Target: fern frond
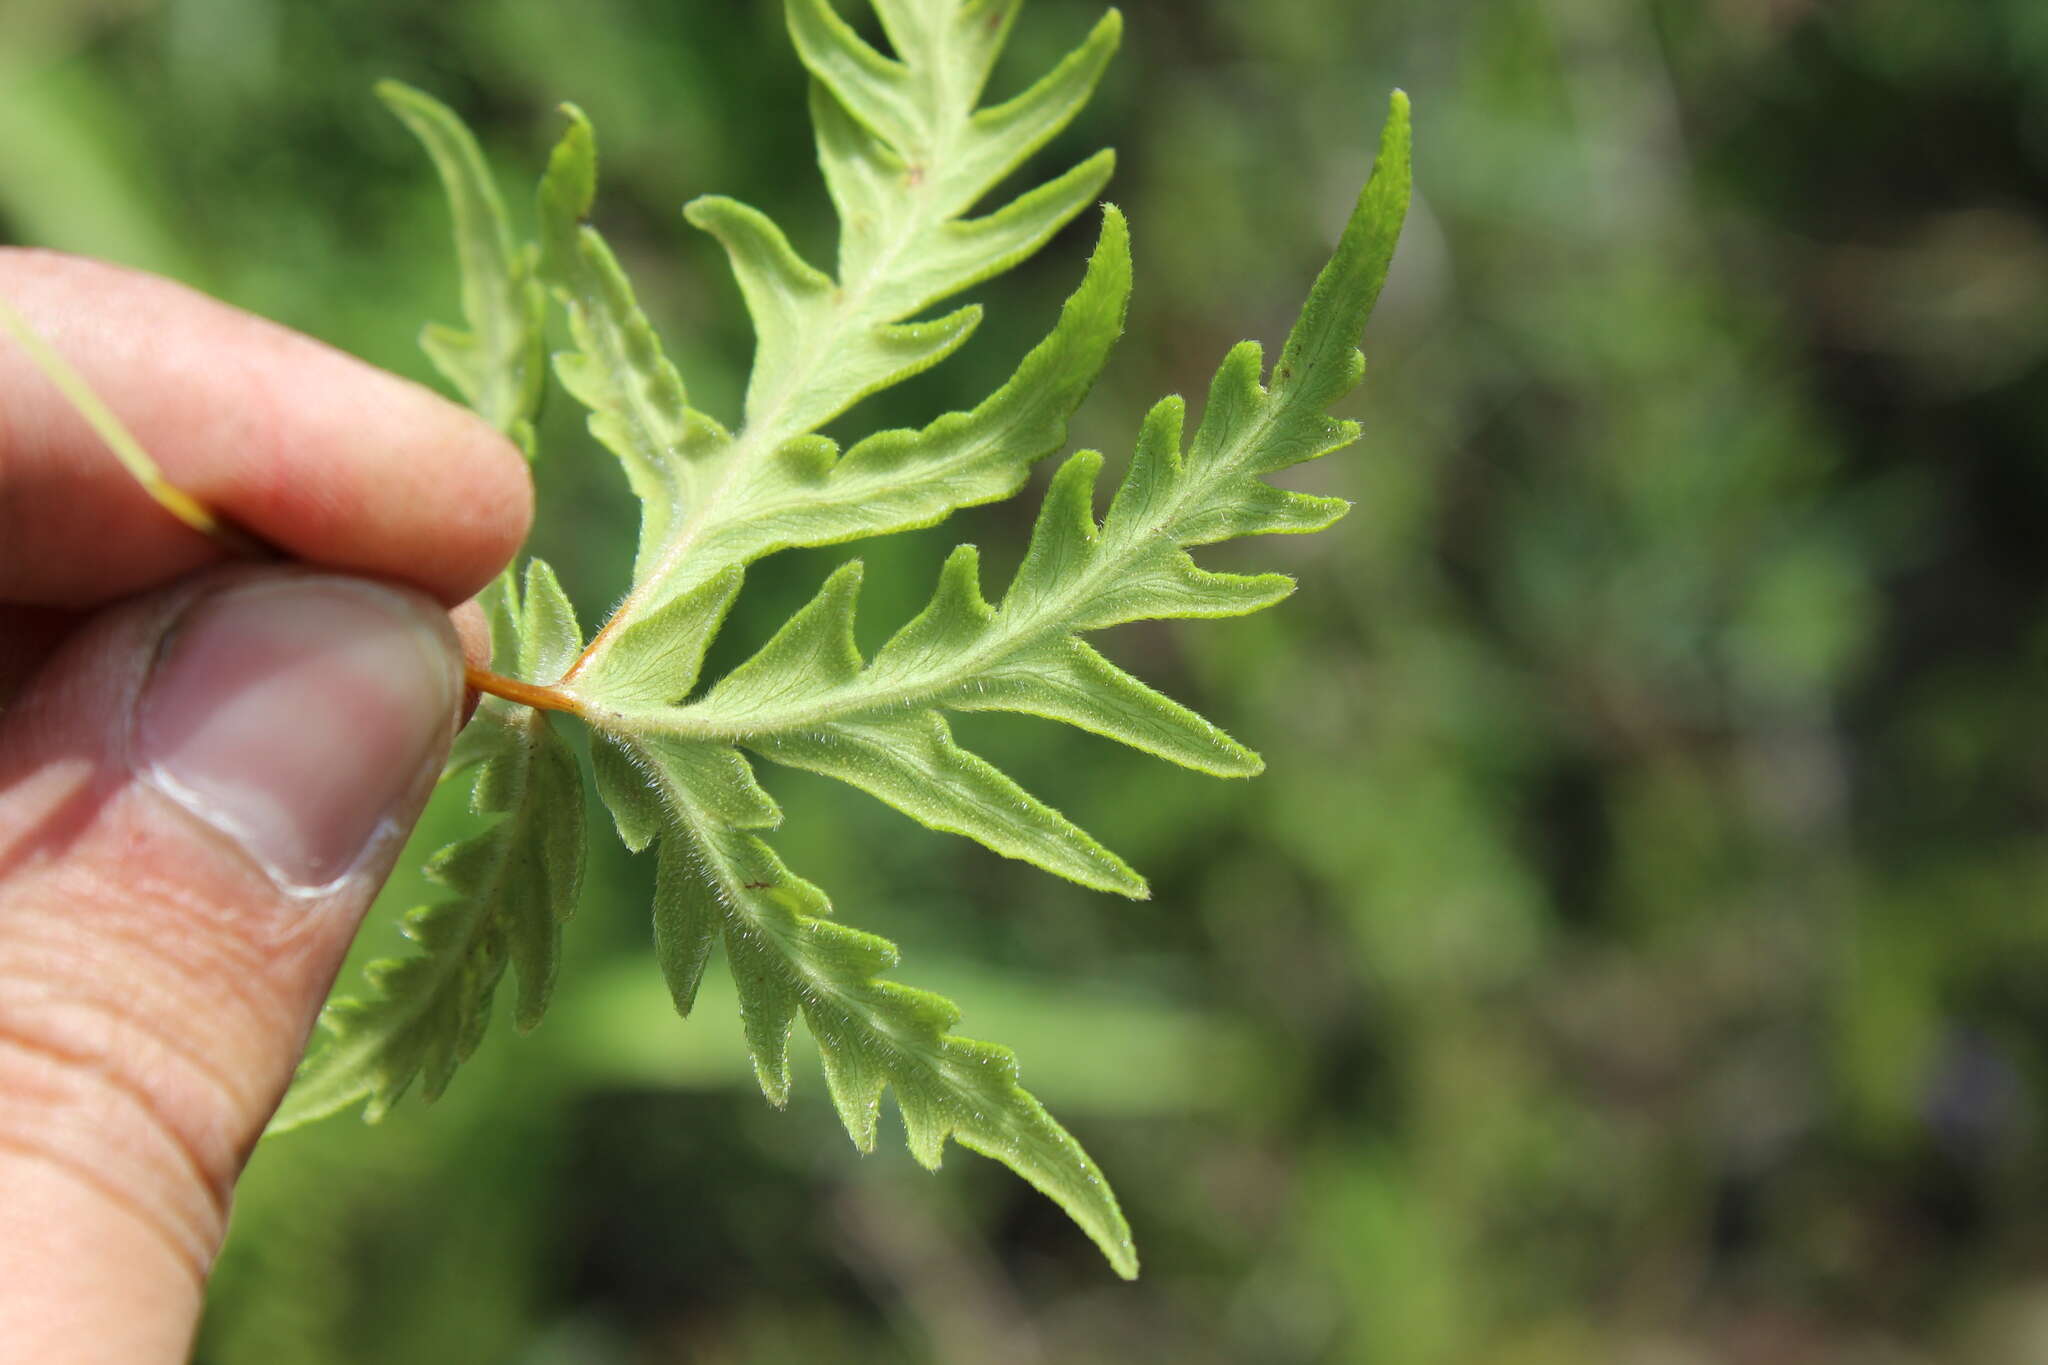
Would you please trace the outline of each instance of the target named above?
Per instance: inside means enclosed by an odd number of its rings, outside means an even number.
[[[515,441],[531,460],[535,452],[534,422],[546,379],[544,332],[546,294],[537,276],[537,250],[517,244],[495,184],[472,134],[450,109],[423,93],[393,80],[378,83],[377,94],[422,143],[436,168],[451,208],[467,333],[441,324],[427,324],[419,345],[464,398],[486,420]]]
[[[952,1007],[874,979],[895,960],[893,947],[823,921],[824,896],[788,873],[754,834],[780,818],[739,751],[848,781],[925,823],[1102,890],[1143,896],[1144,881],[1089,836],[952,740],[944,711],[1016,710],[1067,722],[1196,769],[1232,777],[1258,772],[1258,757],[1206,721],[1113,666],[1079,637],[1139,618],[1233,616],[1272,605],[1293,590],[1286,576],[1217,574],[1195,564],[1189,549],[1238,536],[1323,529],[1347,510],[1344,501],[1278,490],[1264,476],[1348,445],[1357,429],[1327,412],[1363,375],[1356,341],[1383,282],[1409,194],[1407,104],[1395,96],[1373,175],[1269,378],[1256,343],[1234,347],[1219,370],[1191,445],[1180,399],[1164,399],[1144,421],[1130,469],[1099,523],[1094,508],[1100,456],[1077,453],[1053,477],[1022,564],[997,606],[983,599],[975,550],[963,545],[947,560],[931,603],[867,662],[853,639],[861,567],[849,562],[761,649],[693,702],[660,704],[695,689],[705,646],[738,590],[738,564],[657,612],[676,649],[666,688],[649,623],[629,623],[593,670],[564,684],[601,736],[600,788],[630,845],[662,839],[656,937],[678,1007],[687,1013],[714,942],[727,946],[762,1087],[779,1104],[787,1092],[786,1033],[800,1010],[819,1043],[842,1115],[857,1143],[869,1142],[880,1091],[893,1085],[922,1158],[949,1132],[1011,1164],[1062,1203],[1124,1269],[1121,1215],[1098,1201],[1092,1164],[1013,1081],[1008,1055],[946,1038]],[[1001,1058],[1002,1080],[992,1095],[961,1088],[966,1071],[942,1063],[969,1055]],[[904,1050],[906,1019],[919,1020],[917,1048]]]
[[[1097,197],[1112,162],[1105,152],[978,218],[964,218],[990,190],[1070,121],[1095,86],[1121,32],[1113,13],[1057,68],[1011,102],[978,112],[979,95],[1017,12],[1017,0],[909,0],[877,6],[897,56],[885,57],[860,40],[827,0],[788,0],[789,30],[811,74],[820,160],[843,227],[836,276],[805,263],[765,215],[723,197],[696,200],[685,214],[725,246],[757,332],[756,358],[737,429],[695,410],[602,237],[586,223],[595,189],[595,137],[575,109],[541,188],[543,273],[567,308],[575,350],[556,361],[564,385],[591,409],[591,432],[619,457],[644,510],[632,590],[559,686],[592,727],[598,787],[631,848],[661,840],[656,943],[679,1008],[687,1011],[714,941],[728,946],[764,1090],[779,1103],[787,1089],[786,1031],[800,1007],[819,1043],[848,1130],[867,1147],[882,1086],[894,1085],[920,1159],[932,1162],[948,1133],[1011,1164],[1071,1209],[1120,1269],[1132,1269],[1128,1231],[1091,1162],[1019,1087],[1007,1052],[948,1038],[951,1005],[874,979],[894,949],[826,921],[823,895],[788,876],[753,834],[781,818],[738,747],[632,723],[687,697],[749,562],[786,547],[829,544],[936,523],[957,508],[1014,495],[1035,462],[1064,445],[1069,417],[1093,385],[1122,326],[1131,284],[1127,229],[1109,208],[1085,277],[1048,337],[976,409],[863,440],[844,453],[815,430],[863,398],[945,358],[973,331],[978,307],[919,322],[914,315],[1023,260]],[[916,817],[1101,888],[1143,895],[1137,874],[994,768],[958,747],[934,712],[843,728],[819,744],[788,733],[755,752],[845,778]],[[826,683],[836,664],[860,667],[843,619],[824,609],[798,617],[736,685],[802,692]]]
[[[471,773],[470,811],[488,825],[436,853],[425,872],[452,895],[405,915],[400,930],[420,951],[369,965],[363,998],[336,997],[322,1013],[324,1040],[302,1066],[271,1128],[285,1130],[365,1100],[364,1119],[377,1120],[417,1078],[427,1099],[436,1098],[483,1037],[497,986],[509,964],[517,976],[516,1027],[523,1032],[537,1026],[554,986],[562,923],[575,907],[585,854],[582,777],[573,754],[546,714],[487,697],[457,739],[442,781]],[[377,92],[424,144],[440,176],[453,212],[467,333],[431,324],[422,336],[422,348],[477,411],[534,457],[534,422],[544,383],[545,294],[536,275],[537,248],[519,246],[474,138],[451,110],[418,91],[386,81]],[[529,562],[523,591],[509,568],[483,595],[496,660],[525,677],[559,677],[584,643],[569,603],[546,563]]]
[[[1093,88],[1121,33],[1113,13],[1062,66],[1013,102],[977,113],[973,107],[1016,6],[929,0],[891,10],[902,61],[881,57],[858,38],[825,0],[789,0],[789,27],[813,76],[821,158],[843,226],[837,278],[802,261],[770,219],[735,201],[714,197],[693,201],[685,216],[725,245],[758,334],[742,425],[731,431],[694,407],[601,235],[586,223],[595,189],[595,137],[578,111],[552,157],[542,193],[543,273],[567,305],[577,349],[556,361],[563,383],[592,410],[591,431],[620,458],[644,510],[632,591],[573,673],[597,672],[620,630],[731,567],[788,546],[827,544],[935,523],[956,508],[1001,499],[1020,488],[1032,464],[1063,445],[1067,419],[1092,386],[1121,327],[1129,288],[1128,233],[1112,211],[1088,275],[1051,336],[1027,357],[1011,381],[972,413],[946,416],[921,431],[880,433],[845,454],[815,431],[859,400],[940,361],[966,339],[981,315],[972,306],[935,321],[905,322],[917,312],[1022,261],[1096,198],[1114,162],[1106,151],[978,220],[961,218],[992,186],[1071,120]]]
[[[366,1100],[364,1118],[374,1122],[417,1080],[430,1101],[442,1092],[457,1066],[472,1054],[486,1028],[496,987],[510,964],[519,984],[513,1020],[522,1033],[539,1024],[554,986],[562,922],[576,906],[585,850],[582,783],[573,752],[545,713],[488,697],[459,738],[445,777],[472,771],[471,811],[491,821],[480,833],[442,849],[428,864],[427,875],[453,894],[407,914],[400,929],[421,951],[410,957],[375,962],[366,970],[368,996],[330,1001],[321,1018],[327,1038],[302,1066],[270,1129],[285,1130]],[[564,668],[583,643],[568,603],[547,565],[537,559],[529,564],[523,596],[506,586],[492,594],[491,613],[495,649],[531,677]]]
[[[1258,755],[1104,658],[1084,636],[1137,619],[1242,615],[1283,599],[1291,579],[1204,570],[1188,552],[1230,538],[1327,528],[1348,504],[1276,488],[1266,477],[1349,444],[1357,428],[1328,414],[1364,372],[1356,344],[1384,279],[1409,197],[1408,103],[1396,93],[1372,178],[1270,373],[1259,345],[1244,342],[1225,357],[1191,441],[1180,398],[1159,402],[1143,422],[1129,469],[1098,519],[1099,454],[1075,453],[1053,475],[1021,565],[997,603],[984,598],[977,551],[960,545],[942,565],[930,603],[868,660],[854,642],[861,564],[849,561],[750,659],[704,686],[704,662],[756,559],[786,548],[835,544],[940,522],[955,509],[1015,495],[1035,463],[1056,451],[1122,329],[1131,284],[1128,228],[1109,207],[1085,275],[1049,334],[978,407],[840,448],[817,430],[862,399],[951,355],[980,320],[976,306],[920,320],[925,311],[1026,258],[1095,199],[1111,167],[1106,151],[974,218],[986,195],[1076,116],[1121,34],[1114,11],[1058,66],[1009,102],[982,109],[982,92],[1023,0],[872,0],[893,55],[865,43],[828,0],[785,0],[789,32],[810,74],[820,162],[842,227],[835,274],[803,261],[767,216],[723,197],[695,200],[685,215],[724,245],[757,333],[754,366],[736,426],[697,411],[606,241],[588,222],[596,187],[596,138],[574,107],[539,190],[540,246],[518,249],[461,124],[421,96],[387,95],[429,143],[455,202],[471,335],[432,334],[434,357],[479,408],[530,420],[535,273],[565,308],[572,346],[554,365],[643,506],[631,590],[586,646],[546,566],[531,567],[523,597],[503,583],[499,645],[539,693],[589,726],[596,787],[629,850],[657,849],[654,942],[675,1007],[687,1016],[715,947],[725,947],[759,1084],[778,1106],[789,1094],[788,1035],[800,1015],[819,1048],[834,1103],[856,1146],[873,1148],[882,1093],[894,1091],[916,1159],[935,1166],[948,1137],[1004,1162],[1063,1206],[1123,1275],[1137,1269],[1129,1229],[1095,1163],[1025,1090],[1009,1050],[956,1037],[953,1004],[890,980],[894,945],[833,921],[823,892],[790,872],[762,838],[783,816],[755,773],[755,759],[836,777],[923,822],[1091,887],[1137,898],[1148,893],[1136,871],[954,738],[947,714],[1002,709],[1068,723],[1193,769],[1228,777],[1258,773]],[[377,998],[329,1008],[334,1039],[307,1067],[281,1121],[294,1123],[367,1096],[377,1112],[422,1073],[431,1094],[474,1044],[508,957],[520,970],[522,1027],[539,1017],[581,861],[578,770],[546,716],[492,700],[461,743],[478,770],[475,807],[495,822],[433,864],[454,895],[406,920],[425,955],[372,969]]]
[[[846,1129],[863,1153],[875,1147],[880,1098],[885,1088],[894,1092],[914,1158],[935,1170],[948,1137],[1009,1166],[1066,1209],[1124,1277],[1136,1276],[1137,1261],[1130,1230],[1101,1172],[1076,1141],[1018,1083],[1015,1056],[1006,1048],[951,1035],[960,1011],[940,996],[878,978],[898,961],[895,947],[884,939],[832,922],[829,902],[818,888],[791,873],[762,840],[684,799],[667,804],[655,906],[657,949],[679,1011],[687,1015],[713,946],[722,943],[738,987],[744,1027],[759,1083],[773,1104],[785,1104],[790,1088],[787,1038],[799,1013],[819,1049],[830,1093]]]
[[[945,736],[941,711],[1012,710],[1063,720],[1199,770],[1232,777],[1256,773],[1259,759],[1206,721],[1116,669],[1078,636],[1139,619],[1240,615],[1274,604],[1294,588],[1283,574],[1227,575],[1201,569],[1187,549],[1244,535],[1321,530],[1345,513],[1345,502],[1275,489],[1263,476],[1341,448],[1356,438],[1356,424],[1332,420],[1326,409],[1356,385],[1364,370],[1355,342],[1384,279],[1409,190],[1407,104],[1397,95],[1386,126],[1377,171],[1362,195],[1335,256],[1314,288],[1266,387],[1261,347],[1248,341],[1233,349],[1218,372],[1193,444],[1183,448],[1184,406],[1177,397],[1161,401],[1144,422],[1131,467],[1099,525],[1093,507],[1101,457],[1087,451],[1071,457],[1053,478],[1020,568],[997,607],[983,599],[973,547],[962,547],[948,560],[930,605],[864,664],[852,641],[857,572],[844,568],[766,647],[694,703],[626,713],[606,721],[615,734],[664,735],[672,742],[725,743],[860,785],[925,821],[1085,883],[1133,892],[1075,867],[1075,859],[1121,868],[1079,831],[1039,809],[991,770],[962,782],[970,763]],[[964,810],[1005,806],[1042,838],[1018,841],[1006,820],[977,825]],[[944,751],[946,777],[930,761],[917,770],[915,754]]]

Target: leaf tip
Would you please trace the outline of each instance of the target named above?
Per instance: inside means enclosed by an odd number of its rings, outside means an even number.
[[[773,1073],[758,1057],[755,1061],[755,1073],[764,1097],[771,1106],[779,1110],[787,1108],[791,1087],[791,1080],[786,1059],[782,1062],[779,1073]]]
[[[1384,172],[1392,174],[1398,181],[1397,194],[1404,210],[1411,176],[1410,166],[1412,155],[1412,111],[1409,97],[1403,89],[1395,88],[1390,94],[1387,114],[1382,128],[1374,179]]]
[[[820,596],[829,596],[836,599],[857,596],[864,580],[864,561],[858,557],[845,562],[832,572],[820,592]]]
[[[557,109],[569,121],[550,156],[539,188],[544,229],[543,254],[558,254],[565,245],[572,228],[587,218],[595,199],[597,170],[594,128],[581,109],[573,103],[563,102]]]
[[[1093,889],[1135,901],[1145,901],[1151,899],[1151,890],[1145,878],[1118,856],[1090,840],[1090,857],[1085,876],[1055,868],[1047,868]]]
[[[1091,31],[1084,46],[1092,49],[1098,45],[1102,47],[1104,60],[1120,47],[1124,31],[1124,19],[1120,9],[1111,6],[1102,16]]]

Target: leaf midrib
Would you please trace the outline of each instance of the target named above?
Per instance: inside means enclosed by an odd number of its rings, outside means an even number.
[[[686,706],[627,713],[591,709],[591,722],[627,731],[662,732],[684,738],[742,745],[754,738],[813,729],[879,712],[935,706],[1014,656],[1026,654],[1049,638],[1077,633],[1073,623],[1108,582],[1128,574],[1151,557],[1165,558],[1184,549],[1172,531],[1191,502],[1196,502],[1215,485],[1243,474],[1272,431],[1295,415],[1291,389],[1262,393],[1258,419],[1247,426],[1227,457],[1212,461],[1209,473],[1178,478],[1147,520],[1116,527],[1117,541],[1102,543],[1084,571],[1065,581],[1064,589],[1045,596],[1022,625],[1008,627],[1001,605],[982,633],[925,681],[874,687],[871,665],[850,681],[815,694],[799,705],[758,709],[724,718],[705,700]]]
[[[889,279],[888,271],[912,246],[949,219],[932,213],[941,176],[933,173],[908,189],[913,208],[859,281],[850,286],[840,281],[831,325],[815,330],[802,345],[766,412],[749,421],[718,457],[720,472],[711,492],[684,513],[682,524],[672,531],[652,568],[642,575],[561,681],[571,683],[598,652],[599,643],[632,619],[651,591],[665,602],[676,595],[668,583],[700,540],[728,520],[724,508],[734,487],[762,458],[806,432],[777,431],[780,418],[829,355],[850,335],[889,324],[893,319],[865,319],[859,310]],[[935,130],[925,164],[934,167],[946,164],[971,116],[949,107]],[[945,98],[943,81],[934,85],[937,98]]]

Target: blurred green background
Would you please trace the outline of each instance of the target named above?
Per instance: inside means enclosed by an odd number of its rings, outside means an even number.
[[[1285,568],[1306,590],[1264,617],[1122,631],[1107,648],[1265,753],[1265,778],[1222,784],[1021,718],[968,718],[967,737],[1153,877],[1150,904],[1101,898],[917,827],[847,790],[777,770],[790,863],[906,951],[901,979],[953,994],[1111,1173],[1137,1231],[1146,1276],[1123,1286],[1055,1209],[999,1168],[959,1150],[930,1178],[895,1145],[857,1157],[811,1073],[780,1115],[751,1086],[726,988],[678,1023],[646,946],[647,868],[611,851],[595,859],[554,1014],[526,1040],[501,1023],[444,1100],[368,1129],[346,1118],[263,1146],[249,1171],[198,1357],[211,1365],[433,1362],[1385,1363],[2037,1362],[2048,1359],[2048,698],[2048,549],[2048,7],[2039,0],[1129,0],[1126,50],[1094,106],[1036,168],[1114,143],[1139,266],[1131,330],[1076,434],[1119,458],[1151,398],[1201,391],[1226,346],[1246,334],[1277,344],[1361,182],[1390,86],[1415,97],[1419,197],[1368,346],[1363,443],[1295,478],[1358,503],[1332,534],[1224,548],[1210,562]],[[729,192],[775,213],[816,261],[831,244],[793,57],[770,0],[5,0],[0,6],[0,234],[159,270],[421,378],[413,335],[456,308],[444,213],[424,160],[367,92],[385,74],[422,84],[471,117],[521,206],[566,98],[592,113],[606,157],[599,213],[702,403],[732,413],[752,339],[721,258],[676,212],[695,193]],[[592,619],[624,586],[633,518],[615,471],[560,402],[549,416],[537,539]],[[850,424],[900,423],[977,400],[1049,324],[1093,237],[1080,225],[1017,274],[978,290],[992,317],[965,353]],[[872,549],[864,625],[879,637],[919,606],[947,545],[980,542],[999,584],[1028,524],[1028,499]],[[725,649],[757,644],[837,559],[787,554],[755,572]],[[1035,0],[996,84],[1012,90],[1083,36],[1098,3]],[[377,956],[399,948],[389,917],[427,892],[403,877],[363,938]]]

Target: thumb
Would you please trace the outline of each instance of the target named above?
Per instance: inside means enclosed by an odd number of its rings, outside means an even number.
[[[0,1359],[145,1362],[183,1360],[197,1318],[205,1273],[222,1237],[233,1180],[284,1089],[350,939],[430,791],[456,725],[462,690],[461,652],[443,609],[411,590],[304,572],[236,570],[109,611],[74,638],[0,720]]]

